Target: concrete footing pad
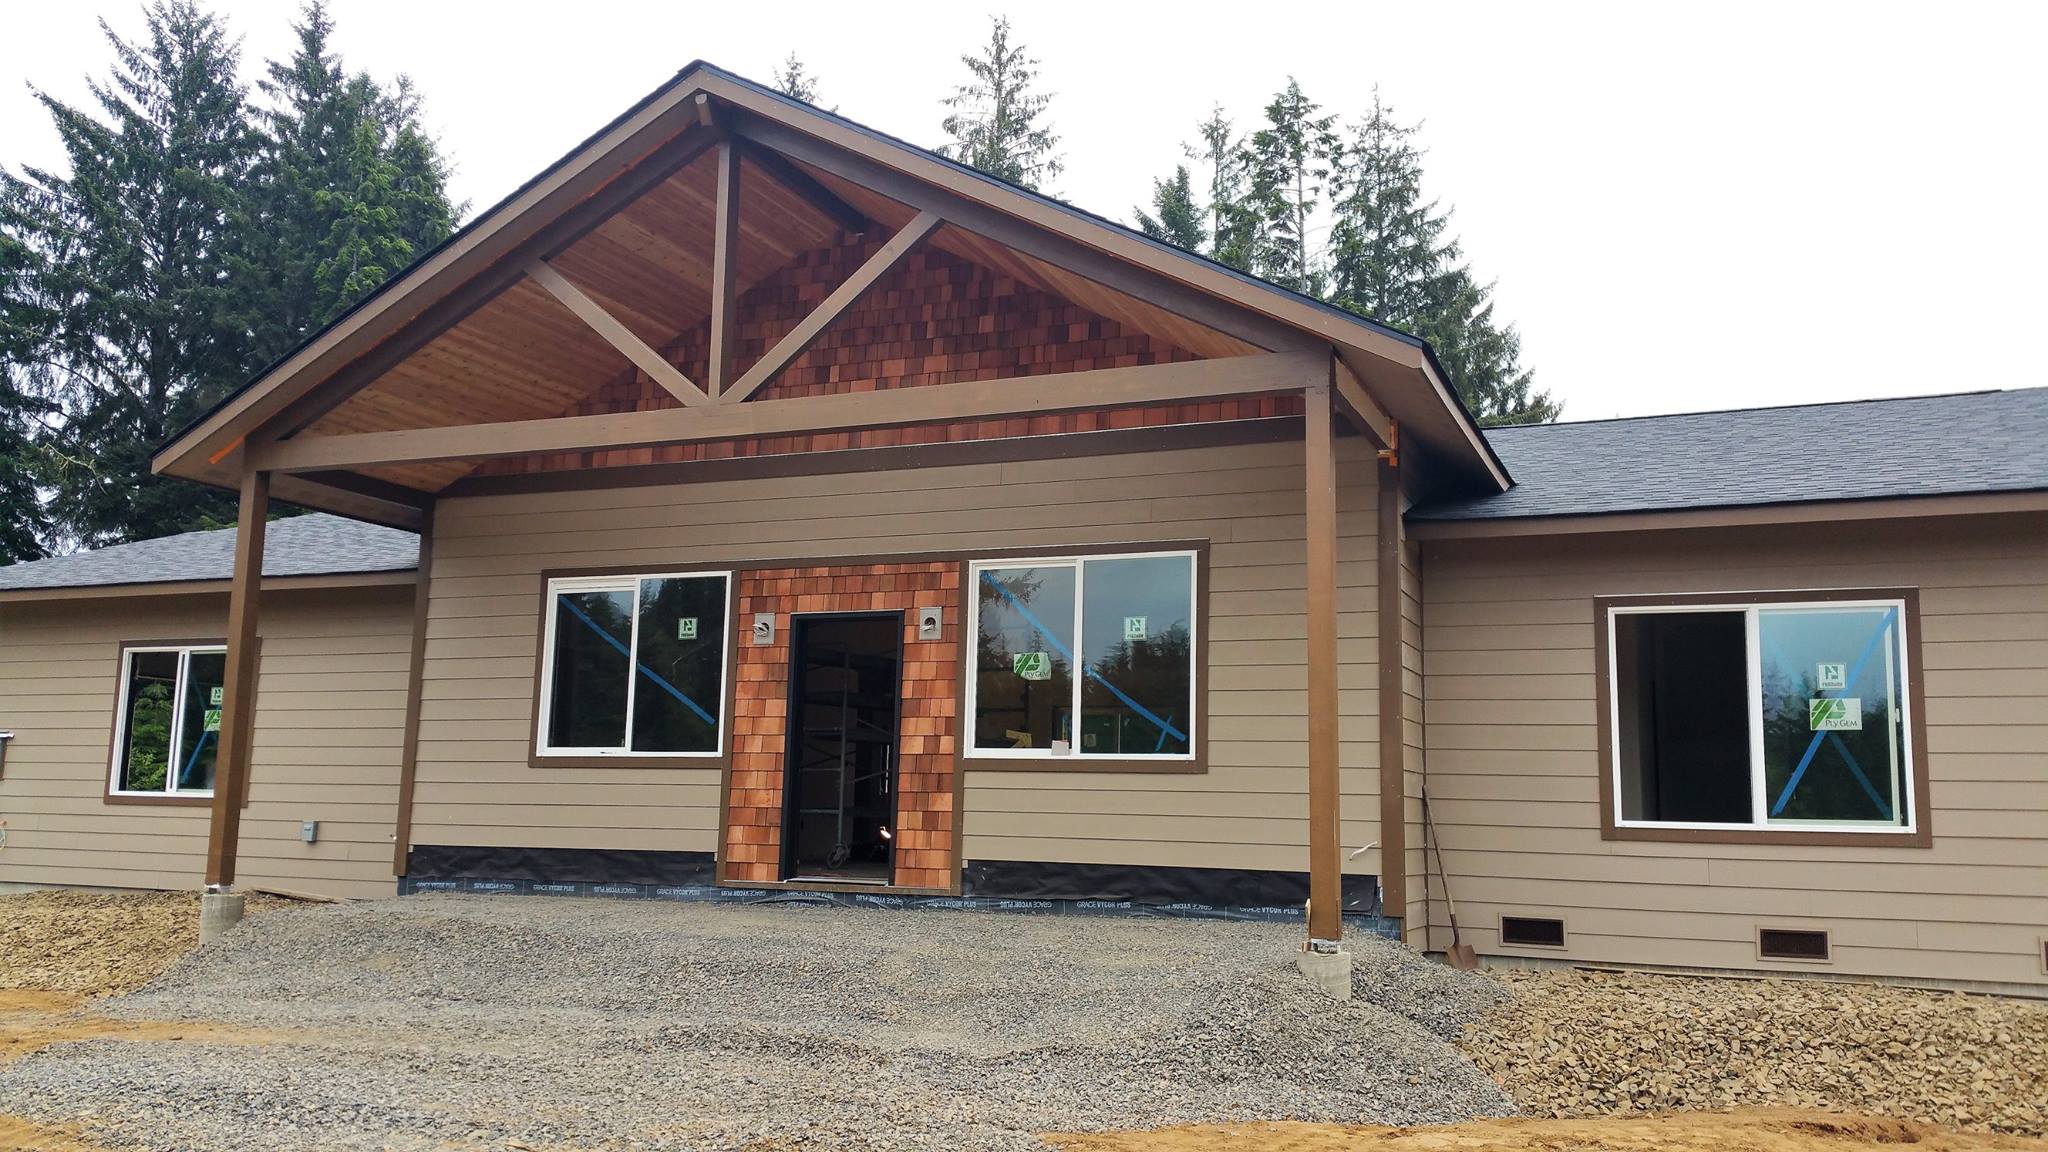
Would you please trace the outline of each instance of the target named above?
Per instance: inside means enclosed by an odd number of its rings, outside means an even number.
[[[212,891],[202,892],[200,912],[200,941],[202,945],[217,939],[233,928],[243,918],[245,907],[245,896],[240,893]]]
[[[1349,952],[1340,950],[1330,951],[1303,950],[1297,954],[1297,967],[1323,992],[1336,1000],[1347,1001],[1352,998],[1353,990],[1352,982],[1353,958]]]

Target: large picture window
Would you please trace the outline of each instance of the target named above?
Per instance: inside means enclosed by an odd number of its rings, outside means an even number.
[[[1608,729],[1616,827],[1907,832],[1916,827],[1906,601],[1900,599],[1714,601],[1615,605],[1607,611]]]
[[[112,794],[128,796],[208,796],[212,792],[223,705],[225,647],[218,645],[128,646],[122,653],[118,707],[113,743]]]
[[[539,756],[717,756],[722,750],[730,579],[727,573],[678,573],[672,574],[565,578],[548,581],[537,748]]]
[[[1195,746],[1196,562],[1192,552],[981,561],[970,566],[975,593],[975,649],[967,691],[973,708],[970,754],[976,758],[1192,760]]]

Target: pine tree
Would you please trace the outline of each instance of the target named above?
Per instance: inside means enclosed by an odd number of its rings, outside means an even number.
[[[1052,95],[1033,91],[1040,61],[1028,55],[1025,45],[1011,43],[1011,28],[1007,18],[993,17],[989,41],[976,53],[959,57],[970,73],[970,82],[958,87],[943,103],[956,110],[942,120],[942,128],[953,140],[940,150],[945,156],[1002,179],[1036,191],[1059,175],[1064,166],[1056,150],[1059,140],[1046,117]]]
[[[238,280],[245,286],[257,368],[272,361],[446,237],[453,229],[456,212],[446,195],[447,167],[419,123],[418,97],[402,76],[388,94],[366,74],[349,75],[330,47],[333,25],[321,0],[304,8],[291,58],[270,62],[259,86],[269,105],[258,113],[260,146],[238,236]]]
[[[1458,242],[1447,236],[1450,212],[1423,197],[1422,151],[1414,143],[1420,126],[1400,124],[1375,90],[1371,111],[1355,125],[1338,172],[1331,245],[1331,303],[1428,339],[1461,398],[1484,425],[1554,420],[1561,409],[1547,394],[1533,391],[1533,373],[1519,366],[1519,335],[1494,323],[1490,284],[1479,284],[1469,270]]]
[[[1242,151],[1250,185],[1247,198],[1260,226],[1251,251],[1252,270],[1284,288],[1320,296],[1325,281],[1310,233],[1339,151],[1334,114],[1317,116],[1321,106],[1307,99],[1292,77],[1265,109],[1266,126],[1256,131]]]
[[[1560,415],[1563,407],[1546,392],[1533,390],[1533,371],[1519,365],[1520,339],[1512,325],[1498,326],[1493,319],[1492,284],[1478,284],[1463,266],[1452,275],[1437,280],[1425,317],[1414,332],[1429,341],[1453,387],[1483,427],[1552,422]]]
[[[794,99],[813,105],[819,104],[819,94],[815,77],[809,72],[793,50],[781,66],[772,75],[772,86],[781,93]]]
[[[51,527],[37,483],[39,451],[33,437],[40,418],[47,413],[48,404],[28,394],[18,382],[37,354],[41,336],[50,323],[46,310],[30,296],[37,254],[5,231],[0,231],[0,565],[47,556]],[[0,189],[0,196],[19,195],[10,189]],[[6,209],[0,209],[0,220],[11,215]]]
[[[1209,117],[1197,126],[1200,145],[1183,149],[1208,172],[1208,204],[1210,245],[1207,256],[1241,271],[1250,271],[1260,232],[1257,216],[1245,201],[1246,180],[1243,143],[1236,136],[1232,122],[1224,116],[1221,105],[1215,105]]]
[[[101,25],[116,58],[111,76],[90,86],[101,119],[37,90],[34,96],[51,116],[69,161],[68,175],[31,167],[0,174],[0,227],[18,262],[7,322],[29,328],[10,341],[9,384],[51,409],[36,434],[37,487],[49,494],[47,510],[55,531],[86,546],[184,531],[231,514],[232,495],[149,474],[149,456],[165,437],[241,381],[250,341],[237,312],[226,250],[252,157],[235,46],[220,23],[186,0],[158,0],[145,10],[146,37],[132,44]]]
[[[1156,216],[1140,208],[1134,209],[1134,215],[1141,230],[1150,236],[1193,252],[1202,252],[1208,238],[1203,209],[1194,200],[1190,171],[1186,165],[1178,165],[1173,179],[1154,180],[1153,205]]]

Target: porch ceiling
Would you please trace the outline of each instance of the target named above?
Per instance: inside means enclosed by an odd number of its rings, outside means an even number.
[[[628,358],[534,280],[522,277],[304,427],[298,435],[323,436],[557,417],[574,413],[602,388],[636,375]],[[546,261],[637,338],[672,361],[678,343],[707,324],[711,315],[718,155],[707,150]],[[917,215],[915,208],[799,162],[768,160],[762,145],[742,149],[735,284],[743,294],[809,253],[849,240],[829,202],[831,196],[875,226],[876,235],[897,233]],[[1263,349],[1113,288],[1099,284],[950,223],[929,241],[938,249],[1203,358],[1256,354]],[[475,460],[363,467],[358,474],[423,492],[437,492],[476,469]],[[760,356],[758,351],[735,358],[736,375]],[[809,180],[824,194],[791,187]]]

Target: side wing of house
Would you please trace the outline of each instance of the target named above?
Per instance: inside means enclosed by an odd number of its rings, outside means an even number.
[[[129,590],[127,595],[0,602],[0,727],[12,732],[0,770],[0,884],[192,890],[201,882],[208,833],[212,767],[218,751],[217,692],[226,636],[227,594],[221,591],[181,594]],[[261,635],[251,777],[241,844],[245,884],[284,891],[353,899],[388,894],[412,627],[411,588],[390,587],[274,592]],[[306,821],[316,822],[311,843],[303,835]]]
[[[1491,957],[1874,976],[2048,992],[2048,513],[2037,512],[1424,541],[1428,777],[1441,857],[1464,939]],[[1450,942],[1450,905],[1433,877],[1425,914],[1432,946]],[[1756,727],[1742,712],[1758,693]]]

